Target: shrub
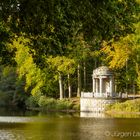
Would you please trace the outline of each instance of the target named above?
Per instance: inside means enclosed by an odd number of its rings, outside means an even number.
[[[10,100],[11,102],[12,98],[11,94],[10,94],[0,91],[0,106],[6,106],[10,105]]]
[[[106,110],[109,111],[117,111],[132,112],[139,112],[140,110],[140,99],[137,99],[133,100],[129,100],[122,103],[117,103],[107,106]]]
[[[78,104],[74,104],[72,100],[65,99],[61,100],[57,100],[53,98],[50,98],[44,95],[38,94],[33,96],[32,94],[26,101],[26,106],[30,108],[39,107],[43,109],[44,110],[66,110],[71,109],[78,110],[80,109],[80,105]]]
[[[73,103],[67,100],[56,100],[53,98],[48,98],[45,96],[41,96],[39,101],[38,104],[39,106],[45,109],[50,110],[61,110],[68,109],[72,109],[73,104],[71,104]]]
[[[74,106],[73,104],[73,109],[76,110],[80,110],[80,104],[75,104]]]
[[[25,102],[26,106],[30,108],[37,107],[38,104],[36,102],[33,96],[30,96]]]
[[[38,103],[39,106],[44,108],[44,106],[47,110],[50,109],[55,109],[56,105],[56,100],[52,98],[48,98],[45,96],[41,96]]]
[[[65,100],[57,100],[57,104],[56,109],[58,110],[71,109],[72,109],[73,105],[72,102],[64,99]]]
[[[41,93],[39,92],[35,94],[30,96],[25,102],[26,106],[30,108],[38,107],[38,103],[40,99],[41,95]]]

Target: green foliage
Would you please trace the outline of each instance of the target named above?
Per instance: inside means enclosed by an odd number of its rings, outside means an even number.
[[[34,45],[32,46],[35,51],[35,61],[40,67],[43,66],[44,68],[43,56],[50,55],[54,56],[59,55],[69,54],[69,50],[67,46],[72,46],[73,52],[77,52],[77,57],[83,57],[79,51],[82,45],[87,45],[86,42],[90,42],[93,51],[94,50],[101,48],[101,44],[99,48],[95,45],[102,43],[102,40],[109,40],[117,37],[127,35],[125,34],[130,33],[134,30],[132,23],[136,21],[136,17],[137,9],[138,5],[135,0],[126,0],[120,1],[116,0],[100,1],[101,2],[86,0],[77,1],[73,0],[50,0],[52,1],[46,0],[39,0],[27,1],[23,0],[15,1],[8,1],[8,0],[0,2],[1,8],[0,13],[0,17],[6,24],[12,32],[17,34],[26,33],[27,36],[32,39]],[[83,49],[88,49],[88,46]]]
[[[57,100],[57,104],[56,109],[59,110],[74,109],[72,108],[73,106],[72,102],[65,99],[63,100]]]
[[[23,79],[19,81],[17,79],[16,68],[14,67],[8,66],[6,67],[0,66],[0,92],[1,96],[0,101],[1,103],[7,105],[7,106],[10,105],[24,106],[24,103],[27,97],[24,91],[24,81]]]
[[[80,109],[80,103],[73,105],[73,110],[75,110],[79,111]]]
[[[61,110],[72,109],[73,104],[71,104],[73,103],[69,101],[64,99],[62,100],[56,100],[53,98],[48,98],[45,96],[41,96],[39,102],[38,101],[39,106],[47,110]]]
[[[110,105],[106,108],[107,111],[122,112],[140,112],[140,100],[138,99],[134,99],[136,100],[129,100],[122,103],[117,103]]]
[[[39,107],[45,110],[65,110],[72,109],[79,110],[79,105],[75,105],[75,107],[73,103],[74,102],[65,99],[61,100],[57,100],[53,98],[51,98],[41,95],[42,96],[37,95],[35,96],[30,96],[26,102],[26,105],[30,108]],[[72,107],[74,106],[74,108]]]
[[[140,27],[140,23],[139,23],[137,24],[136,25],[136,29],[134,34],[130,34],[125,37],[120,38],[120,40],[116,41],[115,40],[111,40],[111,41],[107,43],[108,42],[104,42],[103,45],[104,46],[103,51],[104,52],[108,55],[106,59],[110,61],[110,67],[113,68],[121,68],[125,66],[126,62],[128,59],[132,59],[133,62],[137,63],[139,62],[139,58],[138,55],[139,57],[140,44],[139,42],[140,38],[139,31]]]
[[[102,1],[80,0],[82,1],[74,0],[34,0],[30,1],[24,0],[5,0],[0,2],[0,64],[16,65],[16,76],[15,80],[17,84],[23,81],[24,85],[23,86],[26,92],[31,93],[36,96],[40,92],[44,95],[58,98],[58,74],[62,75],[62,80],[66,83],[62,83],[65,87],[65,91],[67,91],[67,82],[69,82],[66,77],[69,73],[74,85],[73,90],[77,89],[75,82],[77,81],[76,67],[79,63],[82,67],[83,62],[89,71],[90,68],[89,76],[91,75],[92,69],[100,65],[104,59],[104,54],[100,50],[102,46],[102,41],[107,42],[106,46],[108,47],[106,51],[107,58],[111,66],[124,69],[126,58],[132,65],[128,67],[132,69],[128,72],[123,74],[127,76],[122,78],[125,79],[134,79],[131,81],[137,81],[138,85],[140,85],[139,50],[139,29],[134,33],[134,23],[138,21],[139,4],[138,4],[139,0],[114,0]],[[111,46],[107,43],[111,40]],[[134,61],[130,62],[130,58]],[[31,102],[35,101],[31,98]],[[86,62],[90,62],[87,65]]]
[[[55,109],[56,105],[56,100],[52,98],[48,98],[45,96],[41,96],[38,103],[39,106],[46,109],[47,110],[51,109]]]
[[[40,106],[38,104],[42,94],[40,92],[33,95],[30,95],[30,97],[28,97],[25,103],[28,108],[32,108]]]
[[[3,92],[4,91],[0,91],[0,106],[6,106],[11,105],[10,100],[11,99],[12,100],[11,94]]]
[[[13,52],[9,52],[7,47],[6,46],[7,42],[8,42],[11,40],[8,38],[12,37],[12,33],[9,27],[4,24],[6,23],[0,21],[0,64],[2,64],[13,65],[14,63],[13,59],[12,58],[14,54]]]
[[[47,62],[53,70],[59,73],[59,72],[65,74],[65,75],[68,74],[73,74],[75,71],[75,63],[74,59],[71,59],[64,56],[59,56],[55,57],[49,56],[51,57],[47,58]]]
[[[106,55],[107,53],[106,61],[109,61],[109,64],[111,68],[116,69],[121,69],[127,65],[129,68],[126,74],[127,75],[127,79],[130,79],[131,75],[137,75],[135,79],[136,82],[137,80],[137,85],[140,86],[139,84],[140,68],[140,34],[140,22],[135,25],[136,29],[134,34],[130,34],[125,37],[122,37],[120,40],[116,41],[112,41],[108,43],[103,43],[104,48],[102,50]]]
[[[44,85],[45,80],[45,76],[43,72],[37,67],[33,60],[32,54],[30,52],[29,46],[28,46],[30,42],[29,39],[25,39],[24,37],[20,37],[16,39],[15,39],[12,44],[9,44],[9,49],[13,49],[15,48],[16,50],[15,55],[16,53],[15,58],[15,60],[17,64],[17,72],[19,76],[19,78],[21,78],[25,77],[26,81],[25,90],[29,89],[29,87],[32,87],[31,92],[33,94],[34,94],[40,91],[40,90]]]

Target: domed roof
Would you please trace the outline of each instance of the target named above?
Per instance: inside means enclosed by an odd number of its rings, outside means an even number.
[[[102,66],[98,68],[94,70],[93,71],[93,75],[113,75],[112,71],[106,66]]]

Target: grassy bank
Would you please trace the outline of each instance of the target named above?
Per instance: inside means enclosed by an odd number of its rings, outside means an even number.
[[[140,114],[140,99],[134,99],[132,100],[128,100],[124,102],[120,103],[117,103],[107,106],[106,111],[106,113],[111,114]]]
[[[64,99],[62,100],[51,98],[49,98],[45,96],[42,96],[38,98],[32,97],[30,97],[26,103],[27,108],[33,110],[39,110],[43,111],[41,110],[48,111],[70,111],[68,112],[79,111],[80,109],[79,98]]]

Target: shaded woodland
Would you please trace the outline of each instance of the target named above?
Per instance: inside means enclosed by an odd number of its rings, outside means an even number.
[[[140,0],[99,0],[101,1],[93,0],[44,0],[0,0],[0,99],[0,105],[11,104],[15,104],[21,106],[27,101],[30,102],[38,102],[40,97],[59,99],[75,97],[80,97],[81,91],[92,91],[92,70],[103,65],[109,66],[113,70],[115,74],[116,92],[126,92],[132,94],[139,93],[140,85]]]

